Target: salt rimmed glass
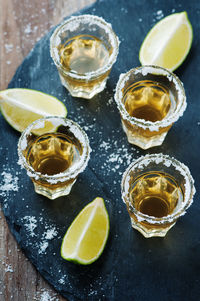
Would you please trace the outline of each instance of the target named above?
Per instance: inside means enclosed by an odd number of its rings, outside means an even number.
[[[127,136],[129,143],[134,144],[143,149],[147,149],[151,147],[158,146],[162,144],[170,128],[183,114],[187,106],[185,93],[183,85],[177,76],[166,69],[156,66],[144,66],[132,69],[125,74],[121,74],[116,87],[115,100],[121,116],[122,126]],[[154,89],[164,92],[163,94],[167,91],[171,103],[169,111],[166,114],[163,119],[154,121],[134,117],[127,112],[125,105],[126,94],[135,86],[137,90],[139,85],[146,82],[147,83],[153,83]],[[163,101],[163,108],[170,106]]]
[[[60,117],[47,117],[35,121],[27,127],[20,137],[18,144],[19,163],[26,169],[28,176],[32,179],[36,192],[52,199],[69,194],[79,174],[86,168],[90,155],[90,150],[89,141],[87,135],[78,124],[68,119]]]
[[[188,168],[182,163],[166,155],[160,154],[152,154],[150,155],[143,156],[133,162],[126,170],[123,175],[121,186],[122,192],[122,198],[127,207],[128,212],[130,216],[132,227],[139,231],[146,238],[157,236],[162,237],[166,235],[170,228],[174,226],[178,218],[186,213],[186,211],[192,203],[195,192],[194,181]],[[142,200],[148,200],[148,196],[158,203],[147,203],[142,207]],[[154,204],[156,207],[156,211],[157,216],[146,214],[147,211],[152,212]],[[166,215],[158,217],[157,213],[162,211],[167,208],[168,214]],[[158,204],[161,195],[162,202]],[[144,207],[146,211],[144,214]]]
[[[110,24],[106,22],[103,18],[92,15],[81,15],[79,16],[74,16],[63,22],[60,26],[56,28],[50,39],[50,48],[51,56],[58,70],[62,84],[67,88],[72,96],[90,99],[105,88],[106,82],[111,69],[117,58],[119,46],[119,41]],[[108,57],[104,57],[102,53],[100,55],[103,62],[90,71],[82,72],[84,71],[78,71],[65,65],[61,61],[61,57],[59,50],[63,45],[67,45],[76,39],[77,36],[82,42],[86,39],[91,42],[96,40],[101,41],[101,45],[106,51]],[[86,65],[89,66],[93,62],[95,66],[95,61],[97,62],[98,55],[92,47],[86,52],[90,52],[91,56]],[[81,48],[80,51],[72,47],[68,52],[66,58],[68,58],[72,51],[79,53],[79,58],[77,59],[86,60],[82,56],[85,49]],[[87,44],[85,48],[89,47]]]

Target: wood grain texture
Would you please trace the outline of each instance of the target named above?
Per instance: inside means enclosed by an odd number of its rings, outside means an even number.
[[[30,51],[38,39],[40,39],[50,28],[58,23],[65,17],[82,8],[95,2],[95,0],[36,0],[32,1],[28,0],[0,0],[0,35],[1,39],[0,48],[0,90],[6,89],[7,86],[14,74],[16,69],[21,63],[23,59]],[[32,265],[25,257],[17,245],[15,240],[9,230],[2,212],[0,210],[0,301],[28,301],[26,300],[35,301],[64,301],[65,299],[58,295],[39,274]]]

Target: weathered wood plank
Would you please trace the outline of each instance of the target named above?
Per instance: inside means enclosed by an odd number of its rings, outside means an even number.
[[[14,74],[16,69],[35,44],[37,40],[43,36],[52,26],[60,22],[66,16],[96,1],[94,0],[37,0],[33,1],[25,0],[0,0],[0,35],[1,39],[0,48],[0,90],[6,89],[9,82]],[[25,257],[17,245],[15,240],[9,230],[2,212],[0,212],[0,301],[21,301],[34,300],[39,301],[46,300],[65,301],[62,297],[57,294],[39,274],[32,265]]]

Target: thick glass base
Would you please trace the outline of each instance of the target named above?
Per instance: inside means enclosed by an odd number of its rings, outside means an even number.
[[[154,136],[150,137],[146,137],[142,136],[139,134],[134,134],[128,129],[126,127],[122,121],[122,125],[123,129],[127,136],[128,142],[137,146],[145,150],[149,148],[162,145],[163,142],[167,134],[167,132],[164,132]]]
[[[81,85],[81,82],[78,84],[71,85],[69,82],[67,82],[65,78],[60,74],[60,77],[62,85],[68,90],[73,97],[77,97],[81,98],[90,99],[94,97],[97,94],[104,90],[104,89],[106,85],[107,78],[104,78],[102,81],[100,80],[90,84],[88,83]]]
[[[48,187],[40,185],[37,183],[33,182],[35,190],[35,192],[44,196],[45,196],[50,199],[55,199],[62,196],[67,195],[70,193],[72,187],[76,180],[76,178],[73,182],[65,186],[58,187],[54,189],[51,189]]]
[[[175,222],[166,227],[158,226],[157,224],[154,228],[154,225],[150,225],[149,227],[145,227],[144,223],[138,222],[136,222],[136,220],[132,218],[131,219],[131,223],[133,228],[139,231],[145,238],[156,237],[164,237],[167,233],[175,224]]]

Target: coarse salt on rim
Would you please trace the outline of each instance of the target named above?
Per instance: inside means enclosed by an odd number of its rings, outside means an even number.
[[[122,198],[124,203],[126,203],[125,198],[128,202],[129,207],[134,213],[139,221],[146,221],[151,224],[158,224],[169,223],[174,221],[180,216],[184,215],[193,202],[193,197],[196,191],[194,184],[194,180],[192,176],[188,167],[174,158],[167,155],[161,153],[156,154],[150,154],[141,157],[133,161],[131,165],[127,168],[123,175],[121,183]],[[129,185],[130,177],[129,173],[134,170],[134,168],[144,169],[151,163],[159,164],[161,163],[168,168],[172,166],[183,176],[185,181],[184,186],[185,190],[184,195],[184,202],[182,202],[180,207],[178,211],[166,216],[160,218],[144,214],[135,209],[129,200],[128,196],[129,192]]]
[[[90,80],[99,76],[100,76],[110,70],[112,66],[115,62],[117,58],[120,43],[118,38],[112,29],[111,24],[106,22],[103,18],[94,15],[84,14],[86,15],[73,16],[61,23],[54,31],[50,39],[50,53],[53,60],[57,67],[62,70],[64,74],[76,79],[83,80]],[[97,71],[88,72],[84,74],[78,74],[76,71],[72,70],[69,71],[64,68],[60,62],[60,58],[58,53],[57,48],[61,41],[59,35],[67,30],[71,32],[75,30],[79,27],[81,23],[84,24],[88,24],[88,26],[97,25],[107,33],[113,50],[110,56],[106,65],[96,70]]]
[[[19,164],[27,170],[27,174],[31,177],[36,179],[34,180],[42,179],[46,180],[49,184],[55,184],[59,182],[64,182],[72,178],[74,178],[80,173],[84,171],[90,158],[91,149],[89,145],[89,140],[87,135],[78,124],[71,120],[63,117],[51,116],[42,118],[33,122],[33,123],[28,126],[22,134],[19,140],[18,145]],[[68,126],[68,128],[74,135],[81,144],[83,148],[83,151],[78,162],[65,171],[54,175],[43,174],[34,170],[33,167],[28,164],[26,159],[21,151],[25,150],[28,145],[27,139],[32,130],[42,128],[45,126],[45,121],[51,120],[51,123],[56,127],[61,125]]]
[[[121,74],[118,81],[114,98],[116,102],[118,108],[121,114],[123,119],[129,121],[133,125],[152,131],[159,131],[159,129],[167,127],[171,125],[179,119],[183,114],[187,106],[186,98],[184,88],[182,83],[177,76],[166,69],[162,68],[162,67],[150,65],[145,65],[147,66],[138,67],[130,70],[126,73]],[[174,112],[167,117],[159,121],[154,122],[150,121],[145,121],[147,120],[137,118],[129,115],[122,101],[123,97],[123,93],[122,91],[125,84],[133,73],[136,74],[141,73],[144,77],[149,74],[161,75],[166,76],[168,80],[173,82],[177,92],[177,98],[179,99],[178,104]]]

